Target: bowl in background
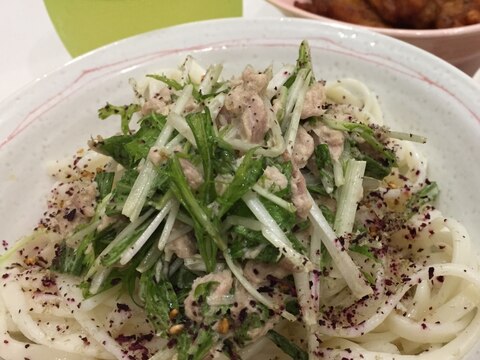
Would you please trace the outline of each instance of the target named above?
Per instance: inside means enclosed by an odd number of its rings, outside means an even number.
[[[316,19],[325,22],[334,23],[367,29],[402,40],[421,48],[441,58],[462,70],[471,76],[480,68],[480,24],[466,26],[453,28],[439,29],[411,29],[383,28],[364,26],[337,20],[316,14],[300,9],[294,5],[295,0],[267,0],[272,4],[278,7],[287,13],[294,16],[312,19]]]

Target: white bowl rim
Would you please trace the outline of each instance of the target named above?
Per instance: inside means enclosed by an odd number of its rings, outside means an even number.
[[[265,17],[259,17],[251,19],[241,17],[237,17],[205,20],[175,25],[163,28],[156,29],[127,37],[99,47],[71,59],[62,65],[36,78],[17,89],[0,100],[0,108],[4,107],[14,99],[19,97],[24,91],[34,87],[37,83],[41,83],[55,77],[64,70],[74,66],[80,65],[101,53],[105,52],[114,47],[121,46],[125,43],[128,43],[137,38],[169,29],[174,29],[178,27],[193,26],[200,24],[231,22],[270,22],[274,23],[291,22],[306,22],[319,23],[325,26],[338,29],[344,29],[350,31],[357,31],[369,33],[372,36],[388,37],[388,41],[400,41],[401,46],[416,49],[413,51],[424,53],[427,57],[434,58],[447,66],[449,70],[454,72],[456,76],[460,76],[465,80],[478,86],[478,83],[465,73],[459,69],[443,59],[430,52],[406,42],[398,40],[395,36],[382,32],[378,31],[379,28],[363,26],[319,16],[296,8],[297,9],[311,15],[319,17],[325,20],[318,22],[315,18],[309,17],[304,18],[298,17],[283,17],[279,18]],[[480,35],[480,24],[470,26],[478,27]],[[277,0],[266,0],[275,4]],[[436,35],[441,37],[443,35],[438,33]],[[435,30],[422,30],[425,31],[437,31]]]

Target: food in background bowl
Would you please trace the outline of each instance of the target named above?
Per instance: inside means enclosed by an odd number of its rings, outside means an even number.
[[[458,27],[480,23],[480,0],[389,0],[385,1],[377,0],[312,0],[311,2],[295,1],[295,6],[310,12],[340,20],[366,26],[423,29]]]
[[[267,0],[290,14],[306,18],[315,19],[325,22],[341,24],[351,26],[361,26],[382,34],[394,37],[419,47],[443,59],[464,71],[469,75],[473,75],[480,66],[480,27],[480,23],[467,26],[452,27],[440,29],[413,29],[386,27],[386,22],[375,12],[364,3],[359,0],[355,2],[357,11],[350,10],[351,16],[356,17],[358,21],[351,20],[350,22],[335,19],[325,15],[318,15],[321,11],[325,11],[325,3],[316,2],[318,9],[317,13],[305,10],[294,5],[299,0]],[[339,4],[347,2],[344,0],[339,0],[331,3],[336,3],[337,10],[344,11]],[[363,25],[353,25],[358,23],[363,18]],[[319,5],[323,4],[323,8]]]

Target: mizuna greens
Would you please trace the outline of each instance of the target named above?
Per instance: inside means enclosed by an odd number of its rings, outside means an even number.
[[[432,304],[430,315],[416,308],[415,298],[437,292],[450,270],[434,264],[446,262],[457,227],[447,225],[432,204],[439,193],[437,183],[427,180],[425,166],[405,140],[425,142],[421,136],[394,132],[382,125],[382,114],[376,97],[360,82],[350,79],[327,82],[316,79],[308,43],[303,41],[295,65],[286,65],[276,73],[272,67],[258,71],[249,66],[238,76],[225,80],[222,65],[212,65],[204,72],[191,56],[176,70],[147,75],[146,80],[132,81],[136,101],[126,105],[107,104],[97,112],[102,121],[120,121],[120,133],[107,138],[97,136],[89,142],[90,151],[77,157],[72,168],[75,175],[57,184],[47,211],[31,241],[3,256],[5,287],[15,294],[32,290],[35,295],[24,304],[41,301],[58,330],[58,336],[34,326],[35,320],[43,321],[42,305],[24,305],[12,318],[25,338],[65,353],[92,358],[201,360],[207,358],[248,359],[254,348],[275,345],[292,359],[349,358],[349,353],[368,354],[361,347],[369,333],[390,345],[381,350],[408,354],[421,354],[433,344],[447,344],[452,338],[448,336],[412,344],[407,336],[389,328],[389,321],[407,321],[387,315],[404,311],[410,321],[431,321],[443,303]],[[17,308],[4,296],[1,310],[8,314]],[[413,290],[427,275],[432,284],[422,290]],[[67,316],[70,329],[64,328],[57,319]],[[440,241],[433,237],[438,232],[444,232]],[[288,331],[296,325],[297,337]],[[84,158],[87,166],[78,166]]]

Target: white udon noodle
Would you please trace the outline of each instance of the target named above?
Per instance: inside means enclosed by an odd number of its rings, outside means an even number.
[[[319,326],[317,334],[322,343],[317,350],[327,359],[369,359],[373,360],[430,359],[460,359],[476,344],[480,334],[480,313],[477,308],[480,301],[480,277],[475,254],[469,237],[463,226],[453,219],[444,218],[438,210],[430,211],[431,223],[416,235],[414,247],[426,249],[421,255],[426,264],[418,268],[396,292],[382,300],[380,305],[373,303],[370,307],[377,308],[361,325],[334,329]],[[35,296],[34,291],[38,281],[48,271],[40,269],[28,269],[21,274],[17,269],[9,271],[10,276],[0,281],[0,355],[6,360],[27,359],[36,360],[71,359],[126,359],[122,346],[113,339],[120,333],[147,333],[150,329],[141,310],[126,295],[119,294],[119,286],[84,301],[77,286],[78,280],[62,275],[57,276],[58,294]],[[326,85],[328,99],[332,102],[351,105],[348,110],[359,122],[383,124],[383,115],[376,97],[360,82],[350,78]],[[407,170],[408,184],[415,190],[426,179],[426,162],[411,144],[398,140],[400,165],[410,170],[421,169],[419,174]],[[341,277],[329,282],[320,296],[324,302],[348,303],[351,298]],[[272,355],[271,344],[264,338],[242,350],[243,359],[266,358]],[[155,339],[147,346],[152,350],[159,350],[151,360],[168,360],[176,358],[174,351],[166,348],[164,340]],[[115,311],[117,302],[126,303],[132,310],[132,316],[126,317]],[[298,327],[282,323],[283,331],[293,337],[298,336]],[[446,279],[442,282],[429,281],[430,270]],[[388,194],[392,201],[402,196],[401,191],[393,191]],[[417,355],[401,355],[398,347],[409,353],[423,352]],[[44,242],[49,240],[49,234],[43,234]],[[84,346],[84,337],[88,338],[89,346]],[[62,335],[57,332],[57,325],[63,330]],[[399,181],[393,175],[390,181]],[[412,296],[404,297],[408,290]],[[334,268],[333,277],[338,276]]]

